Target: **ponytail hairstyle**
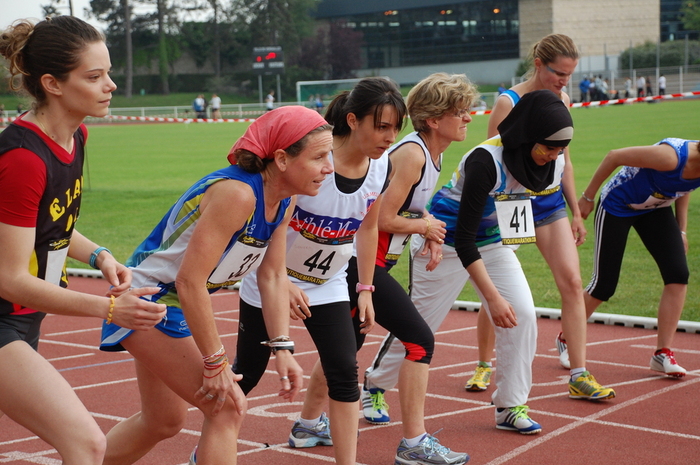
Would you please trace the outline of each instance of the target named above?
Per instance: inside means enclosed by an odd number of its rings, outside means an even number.
[[[334,126],[333,135],[342,137],[347,136],[352,132],[347,122],[347,115],[352,113],[360,120],[369,115],[373,115],[375,127],[379,127],[383,110],[385,106],[395,107],[398,117],[398,131],[402,129],[406,112],[406,105],[397,85],[387,78],[379,77],[368,77],[359,81],[351,91],[345,91],[336,96],[328,106],[325,116],[326,121]]]
[[[90,44],[105,40],[103,34],[87,23],[72,16],[54,16],[34,24],[26,20],[19,20],[14,23],[0,35],[0,54],[7,59],[10,76],[10,89],[14,91],[24,91],[35,99],[37,108],[46,103],[46,94],[41,84],[41,77],[47,73],[60,81],[66,81],[70,72],[79,67],[81,55]]]

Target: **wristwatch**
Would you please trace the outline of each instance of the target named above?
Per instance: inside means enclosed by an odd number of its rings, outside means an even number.
[[[367,285],[359,283],[357,283],[356,286],[356,293],[360,293],[361,291],[365,291],[374,292],[376,286],[372,285]]]

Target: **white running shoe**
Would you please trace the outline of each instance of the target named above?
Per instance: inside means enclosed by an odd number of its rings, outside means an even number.
[[[565,368],[570,370],[570,364],[568,352],[568,347],[565,339],[562,338],[563,334],[564,333],[560,332],[555,341],[556,346],[559,354],[559,360],[561,365]]]
[[[663,348],[655,353],[650,360],[650,366],[652,370],[664,373],[665,374],[670,377],[681,378],[686,375],[686,371],[684,368],[677,364],[674,354],[669,348]]]
[[[369,390],[363,387],[361,391],[361,402],[363,410],[364,420],[371,424],[386,424],[390,422],[390,417],[388,411],[389,407],[385,400],[384,396],[385,390],[378,388],[370,388]]]
[[[528,409],[528,405],[521,405],[516,407],[504,408],[500,413],[497,408],[495,413],[496,419],[496,428],[501,430],[516,431],[526,435],[539,433],[541,430],[541,425],[530,418],[527,413]]]

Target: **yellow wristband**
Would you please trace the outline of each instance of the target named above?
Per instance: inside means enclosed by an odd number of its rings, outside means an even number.
[[[107,324],[111,324],[113,316],[113,314],[115,303],[115,299],[114,295],[110,295],[110,305],[107,318],[106,321]]]
[[[426,230],[424,234],[420,234],[422,235],[420,236],[424,238],[428,236],[431,230],[431,223],[430,219],[426,217],[422,217],[423,220],[425,220],[427,225]]]

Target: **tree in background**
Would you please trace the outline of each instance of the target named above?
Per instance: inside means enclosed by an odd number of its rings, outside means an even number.
[[[630,54],[632,54],[632,63],[634,68],[655,68],[657,63],[657,44],[652,42],[646,42],[646,43],[627,49],[620,54],[618,61],[622,70],[630,63]],[[659,43],[659,66],[664,67],[685,65],[686,42],[683,40],[677,40]],[[700,43],[697,41],[688,41],[687,45],[688,49],[688,64],[693,64],[700,63]]]
[[[166,18],[167,0],[157,0],[157,13],[158,35],[158,53],[159,73],[161,81],[162,90],[165,95],[170,94],[168,78],[168,49],[166,41]]]
[[[691,31],[696,31],[700,30],[700,6],[697,1],[693,0],[686,0],[681,7],[681,20],[685,29]]]
[[[128,99],[132,97],[133,85],[133,48],[132,37],[131,14],[131,9],[129,0],[121,0],[122,6],[124,13],[125,45],[126,60],[125,67],[125,95]]]
[[[285,72],[281,80],[285,95],[293,95],[296,81],[300,80],[352,78],[352,71],[360,67],[361,34],[338,22],[319,28],[311,13],[320,0],[90,0],[90,15],[107,25],[105,33],[114,66],[125,70],[124,82],[119,88],[128,96],[132,94],[134,68],[151,66],[157,62],[159,86],[161,93],[169,93],[171,87],[192,89],[193,78],[175,79],[171,76],[174,71],[173,64],[186,52],[200,69],[212,64],[215,75],[206,77],[205,89],[222,93],[233,90],[242,91],[247,88],[253,76],[250,66],[252,47],[282,45],[285,56]],[[50,0],[49,13],[58,13],[58,4],[66,0]],[[140,75],[138,81],[143,82],[148,78]],[[229,73],[223,75],[224,65]],[[266,80],[276,77],[264,76]]]
[[[244,60],[248,61],[252,51],[250,43],[250,27],[240,15],[240,11],[234,8],[230,9],[224,9],[218,0],[207,0],[200,10],[203,14],[211,14],[204,22],[198,21],[191,21],[183,22],[180,26],[180,42],[183,50],[187,51],[199,67],[204,67],[208,61],[213,65],[216,80],[221,78],[221,70],[223,63],[235,64]]]
[[[361,68],[361,48],[363,41],[363,33],[346,26],[345,21],[331,21],[329,36],[330,38],[330,46],[328,50],[329,56],[328,62],[330,69],[330,79],[343,79],[355,77],[353,71]]]
[[[286,59],[294,59],[299,52],[301,44],[303,38],[314,35],[315,20],[309,14],[316,5],[318,0],[239,0],[233,2],[231,8],[239,8],[239,16],[246,18],[249,25],[252,42],[251,47],[283,45]]]

